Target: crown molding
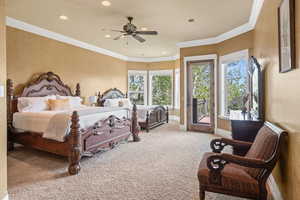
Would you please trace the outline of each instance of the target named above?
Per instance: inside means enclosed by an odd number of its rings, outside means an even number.
[[[198,40],[194,40],[190,41],[180,42],[176,44],[179,48],[184,48],[198,46],[208,45],[217,44],[224,41],[232,38],[252,30],[254,29],[260,13],[264,2],[264,0],[254,0],[252,6],[250,17],[248,22],[236,28],[225,33],[219,35],[215,37]]]
[[[6,17],[6,25],[15,28],[28,32],[42,36],[48,38],[65,43],[85,49],[102,54],[116,58],[126,61],[141,62],[151,62],[172,61],[178,59],[179,59],[179,55],[166,57],[148,58],[129,57],[115,52],[86,43],[58,33],[50,31],[46,29],[33,25],[27,23],[10,17]]]
[[[55,40],[75,46],[95,52],[109,56],[126,61],[137,62],[152,62],[173,61],[179,59],[179,55],[164,57],[149,58],[131,57],[127,56],[93,45],[72,38],[55,32],[50,31],[46,29],[33,25],[27,23],[10,17],[6,17],[6,25],[15,28],[32,33],[48,38]],[[254,0],[253,3],[250,17],[249,22],[234,29],[218,36],[204,39],[182,42],[175,44],[179,47],[182,48],[207,45],[216,44],[244,33],[254,29],[262,7],[264,0]]]
[[[175,56],[164,57],[150,58],[146,58],[132,57],[128,57],[127,61],[136,62],[156,62],[169,61],[173,61],[179,59],[179,55],[175,55]]]
[[[15,28],[32,33],[42,36],[65,43],[85,49],[93,51],[102,54],[117,58],[123,60],[127,60],[128,57],[108,50],[89,44],[63,35],[58,33],[53,32],[46,29],[41,28],[24,22],[10,17],[6,17],[6,25]]]

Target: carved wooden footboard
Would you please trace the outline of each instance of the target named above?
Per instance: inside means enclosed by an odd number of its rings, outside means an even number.
[[[156,127],[169,122],[169,114],[168,107],[166,108],[162,106],[157,106],[151,111],[147,111],[146,121],[144,122],[139,122],[139,125],[148,132],[149,132],[149,130]]]
[[[140,141],[138,134],[139,130],[137,120],[137,112],[135,104],[130,119],[125,118],[121,119],[113,115],[104,120],[100,120],[92,126],[86,129],[80,129],[79,120],[80,120],[77,111],[73,111],[71,119],[71,129],[70,133],[63,142],[47,139],[42,137],[43,133],[29,132],[18,133],[13,126],[13,115],[17,110],[17,105],[18,97],[13,95],[13,84],[12,80],[7,80],[7,110],[8,146],[9,150],[14,150],[14,143],[18,143],[28,147],[48,152],[67,157],[69,158],[69,165],[68,170],[71,175],[78,174],[80,170],[80,161],[83,156],[92,156],[98,152],[113,148],[122,141],[126,141],[131,134],[135,142]],[[77,96],[80,96],[80,87],[77,83],[75,95],[74,95],[69,87],[62,82],[59,76],[51,72],[48,72],[40,75],[37,79],[34,79],[27,84],[19,97],[38,97],[50,95]]]
[[[83,129],[80,130],[79,123],[79,119],[78,115],[76,111],[73,112],[72,117],[71,134],[70,132],[69,139],[70,150],[69,157],[69,166],[68,170],[71,175],[77,174],[81,170],[80,163],[81,157],[85,156],[89,157],[100,151],[105,151],[113,148],[118,144],[123,141],[127,141],[131,134],[134,142],[140,141],[138,134],[138,126],[136,120],[136,106],[134,106],[131,120],[125,118],[121,119],[114,116],[113,115],[104,120],[101,120],[94,125],[85,130]]]

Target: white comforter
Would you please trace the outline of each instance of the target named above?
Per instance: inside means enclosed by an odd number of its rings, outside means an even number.
[[[141,105],[137,105],[137,111],[138,121],[140,122],[144,122],[146,121],[147,113],[148,111],[150,115],[150,112],[156,107],[158,106],[149,106]]]
[[[71,117],[73,110],[67,111],[53,111],[31,112],[15,113],[13,117],[13,126],[21,132],[24,131],[30,131],[34,132],[43,133],[43,137],[46,138],[51,139],[62,142],[65,140],[65,136],[70,132]],[[121,118],[125,117],[128,118],[131,116],[128,108],[118,108],[96,107],[82,107],[75,109],[78,111],[80,128],[86,128],[91,126],[100,120],[105,119],[111,115]]]

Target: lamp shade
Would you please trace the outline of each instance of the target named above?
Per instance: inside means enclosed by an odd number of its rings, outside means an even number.
[[[90,104],[94,104],[97,103],[97,96],[90,96],[88,99]]]

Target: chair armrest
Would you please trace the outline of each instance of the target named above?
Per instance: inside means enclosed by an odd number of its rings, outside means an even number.
[[[224,148],[224,147],[229,145],[236,148],[250,149],[250,148],[252,144],[253,143],[241,141],[235,140],[224,138],[218,138],[220,139],[215,139],[211,141],[210,146],[214,153],[221,153]]]
[[[207,166],[210,170],[210,174],[209,179],[211,183],[220,185],[221,183],[221,173],[224,168],[226,164],[233,163],[242,166],[251,168],[264,169],[268,169],[272,167],[266,162],[262,160],[249,158],[244,157],[225,153],[219,154],[221,153],[215,153],[207,158]]]

